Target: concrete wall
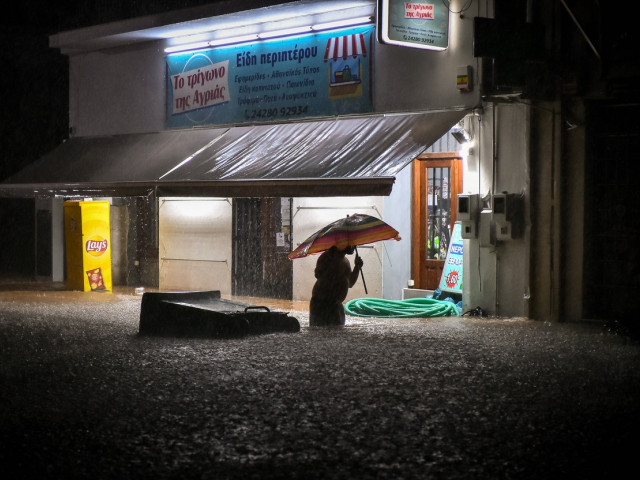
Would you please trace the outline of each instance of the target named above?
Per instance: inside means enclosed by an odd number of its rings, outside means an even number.
[[[148,43],[129,49],[106,50],[73,56],[69,58],[70,70],[70,102],[69,123],[72,136],[92,136],[147,132],[164,131],[165,94],[164,53],[157,43]]]
[[[561,125],[558,105],[548,102],[532,110],[531,173],[532,196],[530,221],[531,231],[531,256],[530,260],[531,290],[530,317],[543,320],[557,320],[560,314],[562,271],[571,267],[571,262],[582,260],[568,257],[563,258],[561,254],[562,234],[561,211],[563,207],[561,187],[562,178],[560,172],[562,165],[560,149]],[[572,203],[566,205],[576,209],[566,218],[573,217],[572,225],[580,225],[580,231],[572,233],[572,239],[577,240],[582,234],[582,226],[583,206]],[[576,176],[576,189],[583,190],[584,172]],[[581,280],[574,278],[577,282],[575,286],[581,285]],[[582,162],[575,164],[578,168]],[[581,238],[578,245],[582,245]]]
[[[563,139],[565,143],[564,149],[566,161],[562,162],[561,198],[562,210],[562,234],[563,238],[561,256],[563,260],[563,269],[560,275],[562,288],[560,313],[564,319],[572,321],[583,319],[583,304],[584,280],[583,271],[585,214],[585,148],[586,137],[585,130],[585,115],[583,102],[565,103],[568,110],[567,117],[574,122],[567,129]]]
[[[478,59],[473,58],[473,17],[479,15],[482,9],[478,2],[472,2],[469,9],[462,15],[450,14],[449,25],[450,38],[449,49],[442,51],[430,51],[390,45],[376,44],[375,59],[375,106],[377,111],[411,111],[425,109],[445,109],[453,107],[472,107],[480,105],[478,65]],[[474,89],[470,92],[460,92],[456,84],[458,67],[472,66]],[[450,10],[458,12],[467,0],[453,0],[450,5]]]
[[[470,309],[478,306],[492,315],[505,316],[528,316],[531,287],[529,283],[530,235],[529,205],[531,197],[529,147],[529,107],[523,104],[508,104],[495,103],[487,104],[482,115],[468,119],[473,127],[477,124],[479,134],[472,153],[467,157],[463,172],[463,188],[466,193],[480,193],[481,207],[485,212],[480,215],[478,238],[465,240],[463,309]],[[521,237],[501,241],[495,239],[496,226],[492,219],[492,195],[501,192],[513,193],[522,197],[523,212],[522,217],[523,226]],[[489,243],[484,236],[483,232],[489,232]]]
[[[408,281],[412,278],[411,273],[411,204],[412,184],[411,165],[407,165],[396,177],[391,195],[384,198],[383,202],[385,215],[384,220],[400,232],[401,241],[388,241],[382,242],[383,262],[383,293],[382,298],[398,300],[402,299],[402,289],[408,286]]]

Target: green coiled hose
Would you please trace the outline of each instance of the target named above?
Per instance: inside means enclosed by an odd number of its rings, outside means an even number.
[[[450,301],[419,297],[401,300],[388,300],[377,298],[366,298],[354,299],[347,302],[344,307],[347,314],[356,316],[367,317],[395,317],[402,318],[456,316],[460,315],[460,311],[458,307]]]

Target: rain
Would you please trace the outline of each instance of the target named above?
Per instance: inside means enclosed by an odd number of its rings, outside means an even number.
[[[158,337],[139,335],[141,293],[148,291],[144,258],[111,293],[67,291],[63,285],[34,285],[21,275],[35,270],[33,219],[33,202],[2,198],[0,249],[0,465],[10,478],[154,478],[191,478],[454,479],[625,478],[634,468],[640,413],[640,348],[636,339],[603,322],[555,323],[517,318],[462,316],[435,318],[366,318],[348,315],[345,327],[309,327],[308,303],[243,296],[235,299],[288,312],[300,321],[301,331],[227,339]],[[6,71],[4,121],[9,127],[3,140],[2,179],[59,145],[69,135],[66,60],[51,51],[35,30],[51,33],[202,2],[77,2],[75,9],[38,1],[21,2],[7,18],[26,17],[12,26],[3,21]],[[141,235],[157,228],[155,217],[137,212],[153,210],[145,196],[127,199],[136,229],[130,238],[149,248],[149,238]],[[272,270],[264,275],[273,284]]]

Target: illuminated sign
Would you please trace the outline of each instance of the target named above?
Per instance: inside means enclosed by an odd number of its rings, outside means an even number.
[[[372,69],[373,63],[374,25],[368,25],[305,35],[213,48],[192,52],[171,54],[166,57],[167,105],[166,127],[179,128],[201,125],[255,123],[288,121],[303,118],[365,113],[373,111]]]
[[[449,11],[447,6],[448,2],[444,2],[440,0],[416,1],[378,0],[378,39],[380,43],[421,49],[436,50],[444,50],[448,48],[449,23]]]

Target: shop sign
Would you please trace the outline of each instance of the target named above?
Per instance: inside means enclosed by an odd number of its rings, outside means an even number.
[[[380,43],[414,48],[434,50],[444,50],[448,48],[449,25],[449,14],[448,3],[440,0],[418,1],[378,0],[378,39]]]
[[[373,112],[372,89],[373,48],[374,26],[367,26],[272,40],[170,55],[166,57],[167,85],[167,106],[166,127],[179,128],[200,125],[276,122],[289,121],[304,118]]]
[[[455,222],[444,266],[439,285],[439,289],[443,291],[455,293],[462,293],[463,289],[463,241],[461,235],[461,222]]]

